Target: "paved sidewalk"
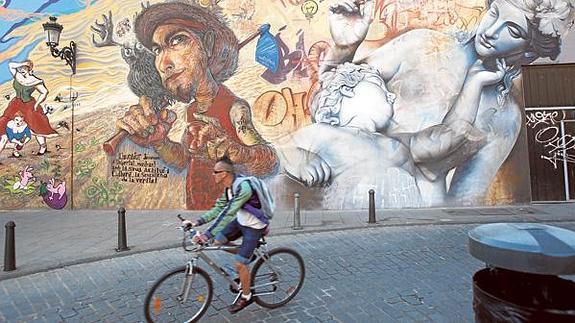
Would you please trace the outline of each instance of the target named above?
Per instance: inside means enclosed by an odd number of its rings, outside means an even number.
[[[12,278],[70,265],[94,261],[143,252],[179,246],[181,242],[182,233],[176,229],[179,223],[175,215],[180,213],[187,218],[194,218],[203,213],[180,210],[126,210],[128,251],[116,252],[115,249],[118,245],[118,216],[115,210],[100,211],[88,210],[61,211],[45,210],[17,210],[0,212],[0,225],[13,220],[16,224],[16,270],[8,272],[0,271],[0,280]],[[575,203],[472,208],[453,208],[376,210],[377,223],[368,225],[368,210],[340,211],[301,211],[302,230],[293,230],[293,211],[278,212],[272,222],[271,235],[290,235],[303,233],[387,226],[457,224],[503,222],[552,222],[575,221]],[[5,240],[5,229],[2,227],[1,240]],[[4,247],[0,251],[0,259],[4,260]]]
[[[298,295],[286,305],[275,309],[267,309],[254,304],[233,316],[226,309],[233,302],[235,295],[229,291],[228,283],[204,263],[200,263],[213,280],[214,293],[212,301],[200,323],[256,322],[261,323],[291,322],[346,323],[369,322],[399,323],[408,322],[474,322],[472,274],[486,267],[483,262],[470,256],[467,246],[467,233],[478,224],[454,225],[393,226],[291,235],[273,236],[268,239],[270,248],[287,247],[296,250],[303,257],[305,265],[305,282]],[[148,290],[162,274],[186,263],[191,257],[180,248],[142,253],[71,266],[26,276],[0,281],[0,322],[88,323],[92,322],[143,323],[143,305]],[[221,265],[232,262],[234,256],[221,252],[213,252],[208,256]],[[575,231],[575,222],[547,222],[547,224]]]

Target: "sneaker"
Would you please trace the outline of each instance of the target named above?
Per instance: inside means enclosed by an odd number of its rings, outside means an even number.
[[[249,300],[244,299],[246,298],[240,297],[238,301],[231,305],[228,309],[228,311],[232,314],[234,314],[238,312],[246,307],[252,303],[253,303],[253,295],[252,295]]]

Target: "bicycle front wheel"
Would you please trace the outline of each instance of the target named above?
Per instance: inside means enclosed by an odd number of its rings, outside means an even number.
[[[305,276],[305,269],[302,257],[294,250],[287,248],[277,248],[270,251],[267,255],[267,259],[260,258],[255,264],[251,273],[252,288],[255,295],[254,300],[258,305],[268,308],[277,308],[289,302],[299,291],[303,284]]]
[[[144,306],[145,317],[148,322],[195,322],[205,313],[212,299],[213,293],[213,286],[212,281],[208,274],[200,268],[194,267],[192,275],[187,275],[187,267],[183,266],[177,268],[172,271],[167,273],[155,282],[146,296]]]

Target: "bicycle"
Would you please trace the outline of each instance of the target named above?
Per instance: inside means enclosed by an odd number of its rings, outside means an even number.
[[[186,265],[178,267],[166,273],[155,282],[147,293],[144,304],[145,317],[148,322],[181,321],[194,322],[200,319],[206,312],[212,300],[213,294],[213,283],[211,277],[205,270],[197,265],[200,258],[218,274],[229,282],[231,292],[236,294],[234,304],[241,295],[241,285],[238,279],[231,275],[208,256],[205,252],[220,250],[232,252],[239,250],[240,245],[230,245],[214,246],[193,244],[192,239],[197,232],[191,228],[183,228],[182,248],[187,252],[192,252],[191,258]],[[252,258],[253,267],[250,274],[252,285],[251,290],[255,303],[263,307],[273,309],[284,305],[296,296],[303,284],[305,277],[305,269],[303,258],[293,249],[282,247],[268,250],[264,235],[259,241]],[[188,248],[187,239],[193,247]],[[179,219],[183,221],[182,217],[178,215]],[[281,289],[285,283],[285,290]]]

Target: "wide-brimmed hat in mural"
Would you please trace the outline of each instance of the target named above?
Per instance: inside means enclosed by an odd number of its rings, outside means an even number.
[[[200,6],[179,2],[166,2],[152,5],[146,8],[136,17],[135,24],[135,31],[137,39],[147,48],[151,50],[153,35],[154,31],[161,25],[170,24],[180,24],[201,35],[211,30],[215,36],[215,40],[212,54],[208,61],[212,74],[217,81],[222,82],[231,77],[237,68],[238,58],[238,42],[235,35],[225,22],[218,12],[214,12]]]

